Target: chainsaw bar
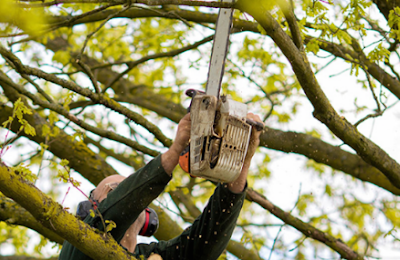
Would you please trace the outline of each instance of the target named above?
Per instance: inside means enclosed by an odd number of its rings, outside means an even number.
[[[209,66],[208,79],[206,87],[206,94],[214,96],[219,100],[221,86],[224,72],[226,56],[227,56],[229,45],[229,37],[232,26],[232,22],[234,9],[232,8],[221,8],[219,12],[216,24],[215,34],[213,44],[211,57]],[[226,3],[231,3],[233,4],[235,0],[222,0],[219,2]]]

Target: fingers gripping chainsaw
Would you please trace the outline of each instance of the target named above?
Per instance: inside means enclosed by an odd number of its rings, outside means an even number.
[[[221,8],[218,15],[210,63],[206,88],[206,92],[199,91],[191,89],[185,93],[192,98],[190,107],[191,119],[191,128],[190,145],[182,153],[179,160],[180,167],[194,177],[200,177],[219,182],[230,182],[235,180],[241,172],[249,144],[250,137],[252,126],[263,127],[262,125],[250,120],[246,120],[247,112],[247,106],[239,102],[233,100],[225,96],[220,96],[221,85],[224,72],[225,61],[229,44],[229,36],[232,25],[233,9]],[[221,2],[234,3],[234,0],[221,0]]]

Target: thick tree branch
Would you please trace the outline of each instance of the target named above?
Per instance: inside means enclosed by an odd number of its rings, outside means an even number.
[[[231,8],[233,4],[229,3],[224,3],[213,1],[199,1],[177,0],[135,0],[135,4],[143,4],[148,6],[171,5],[195,6],[205,7],[222,8]],[[91,4],[98,3],[126,4],[128,2],[125,0],[67,0],[62,0],[62,3],[66,4],[81,3]],[[19,6],[26,8],[43,7],[55,5],[59,5],[61,1],[55,0],[56,1],[37,4],[22,4]],[[40,0],[22,0],[19,2],[27,2],[31,3],[38,2],[43,2]]]
[[[372,76],[398,98],[400,99],[400,82],[389,74],[378,65],[370,61],[361,50],[354,51],[342,45],[333,43],[322,39],[316,39],[316,40],[320,42],[320,48],[336,56],[348,61],[353,62],[366,67],[371,76]],[[304,43],[308,43],[310,40],[315,38],[307,36]]]
[[[56,260],[59,258],[57,257],[52,257],[44,259],[45,258],[38,258],[27,256],[11,255],[7,256],[0,256],[0,260]]]
[[[0,45],[0,54],[4,57],[12,62],[20,73],[32,75],[44,79],[88,98],[93,102],[97,104],[101,104],[125,116],[136,123],[141,125],[154,135],[161,143],[168,147],[172,144],[171,140],[163,134],[163,132],[155,125],[150,122],[143,116],[123,106],[106,96],[101,94],[97,94],[86,88],[82,88],[73,82],[62,79],[52,74],[50,74],[38,69],[23,65],[17,57]],[[60,107],[58,112],[70,120],[85,128],[89,128],[95,130],[87,124],[82,121],[66,115],[67,111],[62,111],[63,108]],[[49,108],[57,109],[55,105],[48,103],[42,102],[33,95],[28,96],[36,102],[40,102],[40,105]],[[143,146],[135,145],[146,151],[151,155],[156,156],[157,154]],[[28,90],[23,94],[29,95]],[[112,134],[108,131],[107,135]],[[125,141],[129,142],[127,138]],[[7,83],[11,85],[8,81]]]
[[[275,129],[269,127],[265,127],[265,131],[260,138],[260,145],[272,149],[288,153],[295,153],[303,155],[310,159],[314,160],[315,162],[330,166],[334,169],[339,170],[352,176],[360,180],[374,184],[396,195],[400,195],[400,189],[396,188],[379,170],[367,163],[358,156],[341,149],[339,146],[333,146],[321,140],[310,135],[294,132],[286,132]]]
[[[92,126],[89,124],[69,113],[69,111],[62,106],[57,104],[52,104],[42,100],[38,98],[33,94],[16,84],[2,72],[0,70],[0,85],[7,85],[15,89],[15,90],[31,99],[34,103],[41,106],[41,107],[49,109],[58,113],[82,128],[98,135],[127,145],[134,149],[153,156],[157,156],[159,153],[144,146],[130,139],[117,134],[111,131],[105,130]]]
[[[11,198],[27,210],[40,222],[49,229],[55,232],[67,240],[81,251],[95,259],[103,260],[112,260],[121,259],[119,260],[135,259],[124,250],[110,235],[106,235],[97,231],[67,212],[63,210],[62,206],[55,202],[50,198],[44,194],[32,184],[28,182],[21,176],[3,165],[0,165],[0,191],[9,198]]]
[[[117,99],[121,101],[137,105],[150,110],[175,122],[179,122],[186,110],[182,106],[171,101],[164,95],[155,94],[149,87],[142,85],[138,85],[132,84],[128,79],[120,79],[118,83],[114,84],[113,89]],[[107,68],[97,69],[97,80],[107,87],[111,80],[117,77],[119,73],[113,71]],[[47,42],[46,47],[55,52],[60,50],[64,50],[68,48],[68,42],[61,38],[57,38]],[[82,59],[84,63],[91,67],[95,67],[100,65],[100,63],[94,59],[83,55]],[[76,58],[78,54],[71,51],[71,57]],[[73,65],[79,70],[79,66],[73,61]]]
[[[31,125],[35,128],[36,134],[35,136],[27,135],[23,132],[20,134],[39,144],[42,143],[47,143],[49,151],[61,159],[67,159],[69,162],[69,166],[81,174],[92,183],[96,185],[104,178],[111,175],[118,174],[103,158],[93,152],[83,143],[74,140],[62,130],[55,126],[50,125],[45,119],[31,109],[33,113],[32,115],[25,115],[24,118]],[[8,119],[13,114],[13,108],[9,107],[4,104],[0,104],[0,124]],[[16,101],[19,97],[11,87],[2,83],[0,83],[4,91],[11,101]],[[21,126],[18,122],[13,122],[10,130],[17,134]],[[43,128],[47,128],[54,132],[59,133],[54,136],[44,136],[43,132]]]
[[[0,197],[0,221],[3,221],[9,224],[23,226],[31,229],[39,233],[50,240],[59,244],[63,243],[64,239],[57,234],[57,233],[50,229],[45,227],[33,217],[30,213],[10,199],[4,197]],[[2,259],[0,256],[0,260]]]
[[[398,188],[400,188],[400,165],[383,150],[378,146],[363,135],[343,117],[339,116],[332,106],[319,85],[305,55],[298,50],[290,38],[282,29],[275,19],[267,11],[257,7],[258,5],[248,4],[245,0],[241,0],[237,3],[237,7],[253,16],[261,25],[278,46],[289,61],[306,95],[314,107],[313,115],[324,124],[337,136],[356,151],[364,160],[377,168]]]

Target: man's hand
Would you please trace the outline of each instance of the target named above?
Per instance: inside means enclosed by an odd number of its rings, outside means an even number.
[[[246,184],[248,171],[250,166],[251,160],[255,153],[257,148],[259,145],[260,141],[259,139],[262,131],[257,131],[256,127],[252,127],[252,129],[249,146],[247,152],[242,170],[238,178],[234,181],[228,184],[229,190],[235,193],[239,193],[243,191],[245,187]],[[247,117],[248,118],[254,121],[259,122],[264,125],[262,121],[259,116],[248,112]]]
[[[175,139],[170,149],[174,149],[178,154],[178,157],[180,154],[189,144],[190,135],[191,127],[190,113],[188,113],[181,119],[178,125],[178,127]]]
[[[162,165],[165,171],[171,176],[173,170],[179,162],[179,156],[184,149],[189,145],[190,134],[191,126],[190,113],[188,113],[180,120],[176,134],[175,140],[171,146],[168,151],[161,155],[161,159]]]
[[[249,146],[248,149],[245,159],[245,165],[246,163],[250,164],[250,162],[255,153],[258,146],[259,146],[260,140],[260,138],[259,140],[262,131],[257,131],[256,127],[252,127],[252,129]],[[252,113],[248,113],[247,118],[248,118],[254,121],[259,122],[264,125],[259,116]]]

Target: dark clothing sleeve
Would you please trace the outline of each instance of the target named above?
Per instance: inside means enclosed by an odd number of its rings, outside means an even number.
[[[210,260],[217,259],[226,247],[230,239],[245,198],[245,191],[239,194],[235,194],[230,191],[226,184],[219,184],[209,202],[201,215],[196,219],[192,225],[183,232],[180,236],[168,241],[161,241],[157,243],[145,244],[140,244],[136,246],[135,256],[140,259],[140,256],[148,257],[153,253],[157,253],[165,260],[173,260],[177,259],[186,260]]]
[[[134,255],[139,259],[148,258],[151,254],[156,253],[160,255],[164,260],[173,260],[177,259],[184,260],[210,260],[217,259],[226,247],[230,239],[245,198],[245,191],[239,194],[235,194],[230,191],[226,184],[219,184],[215,190],[202,214],[196,219],[192,225],[188,228],[179,236],[168,241],[164,241],[154,242],[150,244],[137,244]],[[132,224],[143,210],[162,192],[171,178],[164,170],[161,164],[161,156],[158,156],[144,167],[133,174],[119,184],[117,188],[108,194],[107,198],[100,203],[99,209],[104,219],[114,221],[117,227],[110,231],[116,241],[119,243],[126,231]],[[91,258],[85,255],[67,241],[65,241],[58,260],[90,260]],[[100,218],[88,216],[84,221],[90,225],[103,231],[103,225]]]
[[[118,185],[116,189],[109,193],[106,198],[99,204],[98,208],[105,220],[113,220],[116,224],[116,228],[111,230],[111,234],[119,244],[126,231],[133,223],[139,215],[154,199],[158,197],[170,180],[171,178],[165,171],[161,164],[161,156],[158,156],[142,168],[127,178]],[[87,260],[92,258],[85,255],[67,241],[65,241],[58,260]],[[93,218],[89,214],[84,221],[84,222],[100,230],[104,229],[101,219],[97,216]]]
[[[158,156],[144,167],[139,170],[135,173],[131,175],[117,186],[117,188],[108,194],[106,199],[101,202],[99,206],[99,209],[102,215],[105,220],[113,220],[116,224],[116,228],[113,228],[110,233],[119,244],[126,231],[136,220],[139,215],[152,201],[158,197],[170,180],[171,178],[164,170],[161,164],[161,156]],[[86,221],[88,224],[103,231],[103,225],[99,216],[94,218],[91,218]]]

